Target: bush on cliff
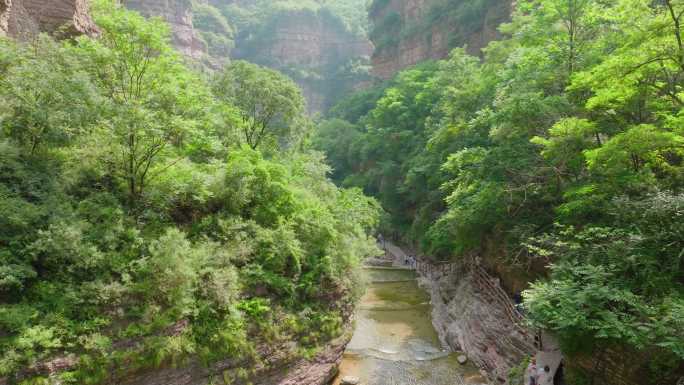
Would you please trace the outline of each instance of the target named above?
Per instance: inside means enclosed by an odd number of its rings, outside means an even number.
[[[169,28],[157,19],[149,20],[104,0],[95,3],[94,14],[103,36],[58,43],[45,36],[29,44],[0,39],[0,352],[0,376],[15,381],[40,381],[31,367],[54,357],[76,358],[74,365],[59,375],[65,383],[92,384],[117,378],[127,372],[200,360],[207,365],[225,358],[251,360],[257,344],[293,341],[306,350],[339,334],[344,305],[355,293],[354,270],[363,256],[374,252],[374,243],[367,235],[377,222],[377,204],[358,190],[337,189],[326,177],[330,171],[318,154],[301,145],[290,147],[249,148],[242,137],[244,121],[238,106],[213,94],[210,82],[186,67],[169,45]]]

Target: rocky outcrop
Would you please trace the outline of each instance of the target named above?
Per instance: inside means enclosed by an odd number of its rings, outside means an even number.
[[[435,264],[423,256],[415,259],[398,246],[386,241],[384,247],[390,257],[401,265],[408,259],[419,275],[419,283],[430,295],[432,310],[432,322],[443,344],[454,351],[465,353],[458,356],[458,360],[471,361],[483,370],[483,375],[487,375],[497,383],[507,383],[510,369],[519,365],[526,356],[531,356],[537,352],[537,343],[534,334],[524,326],[523,318],[501,286],[499,279],[491,275],[481,266],[479,258],[464,257],[463,262]],[[378,258],[374,262],[381,264],[383,260]],[[410,255],[418,255],[412,251]]]
[[[0,36],[6,35],[8,31],[8,27],[9,13],[8,11],[11,6],[11,0],[0,0]]]
[[[247,363],[229,359],[215,364],[209,367],[196,363],[183,367],[168,367],[143,373],[137,373],[125,378],[116,379],[116,385],[210,385],[219,379],[227,383],[235,384],[272,385],[327,385],[335,376],[345,348],[349,338],[348,334],[334,341],[312,359],[296,359],[289,345],[263,346],[259,353],[260,359],[258,363]],[[252,374],[247,378],[243,378],[236,372],[242,368],[247,369]]]
[[[66,37],[84,34],[89,35],[98,35],[98,29],[90,17],[87,0],[0,0],[0,33],[11,37],[25,40],[33,37],[42,32],[56,34],[61,37]]]
[[[138,11],[143,15],[147,17],[155,16],[160,17],[169,23],[172,33],[173,44],[181,53],[187,57],[194,59],[200,59],[206,52],[206,45],[199,37],[197,32],[194,28],[192,18],[192,3],[188,0],[125,0],[124,3],[127,8]]]
[[[535,339],[531,332],[521,326],[510,299],[506,297],[497,279],[490,276],[475,264],[462,264],[447,268],[419,267],[422,285],[430,292],[433,309],[432,315],[433,323],[443,342],[456,351],[462,351],[477,365],[487,371],[491,377],[499,383],[507,382],[509,370],[520,364],[524,358],[536,352]]]
[[[185,365],[163,365],[159,368],[131,372],[120,368],[107,383],[119,385],[206,385],[215,384],[217,379],[227,383],[238,385],[248,384],[259,385],[327,385],[336,377],[345,348],[351,337],[351,322],[348,318],[344,334],[328,344],[316,355],[312,359],[303,358],[296,352],[294,343],[262,344],[258,349],[256,362],[230,358],[207,366],[195,360]],[[75,369],[80,361],[74,356],[67,356],[53,359],[33,367],[18,376],[16,380],[29,380],[37,376],[51,379],[50,384],[60,385],[59,376],[61,372]],[[9,378],[0,377],[0,385],[7,385],[11,383]]]
[[[495,0],[479,3],[483,5],[468,6],[469,0],[451,0],[444,7],[445,1],[429,0],[376,0],[371,8],[370,18],[374,27],[370,37],[376,47],[373,57],[373,74],[384,79],[388,79],[401,70],[427,60],[436,60],[445,58],[453,48],[465,46],[470,54],[480,55],[483,47],[500,36],[496,28],[510,17],[512,0]]]

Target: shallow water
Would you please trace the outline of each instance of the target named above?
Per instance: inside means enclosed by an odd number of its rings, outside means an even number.
[[[360,378],[363,385],[429,385],[480,384],[486,382],[472,365],[459,365],[455,354],[448,352],[440,343],[438,336],[431,323],[429,295],[417,285],[415,272],[399,269],[377,268],[367,268],[365,273],[370,283],[357,310],[354,334],[345,352],[339,375],[333,384],[338,385],[343,376],[352,376]]]

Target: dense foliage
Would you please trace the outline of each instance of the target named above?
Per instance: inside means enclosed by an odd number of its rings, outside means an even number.
[[[42,383],[33,370],[56,356],[74,364],[59,374],[61,383],[90,384],[112,381],[129,371],[199,361],[207,365],[222,359],[253,361],[258,344],[293,344],[304,355],[340,332],[345,303],[355,295],[355,268],[361,258],[374,251],[374,243],[366,236],[378,220],[376,204],[357,189],[338,189],[327,178],[329,170],[318,153],[308,150],[302,141],[308,126],[300,92],[282,75],[245,63],[236,63],[210,80],[187,68],[169,45],[169,27],[157,19],[147,20],[106,0],[95,2],[93,12],[103,34],[97,39],[82,37],[61,44],[44,35],[29,44],[0,39],[0,353],[0,377],[27,384]],[[243,136],[254,126],[263,136],[258,142]],[[250,375],[244,371],[221,373],[226,378]],[[270,114],[270,121],[251,113]]]
[[[193,26],[198,30],[200,35],[207,47],[207,53],[209,57],[221,59],[225,59],[229,58],[235,45],[235,31],[233,27],[219,9],[209,4],[199,3],[195,3],[192,8],[193,18]]]
[[[684,54],[680,25],[684,4],[675,1],[625,0],[518,0],[512,22],[501,28],[508,38],[490,44],[482,61],[457,48],[446,61],[424,64],[401,73],[386,87],[379,100],[373,92],[343,102],[349,110],[363,111],[377,99],[377,106],[361,117],[333,110],[335,119],[323,124],[315,143],[329,154],[338,180],[346,186],[359,186],[377,197],[391,214],[389,227],[434,255],[446,257],[479,251],[492,264],[526,271],[539,279],[525,295],[532,323],[557,333],[567,353],[585,353],[618,345],[647,352],[661,364],[651,381],[665,381],[684,359],[682,312],[684,304],[684,258],[681,229],[684,186],[684,132],[682,125]]]
[[[328,15],[333,23],[341,23],[346,29],[359,36],[365,36],[367,29],[367,23],[366,0],[258,0],[237,4],[220,0],[215,0],[211,2],[240,30],[247,31],[259,27],[267,27],[270,19],[277,15],[300,11],[308,11],[313,15],[320,13]]]

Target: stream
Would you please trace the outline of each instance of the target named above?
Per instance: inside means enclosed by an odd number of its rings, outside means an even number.
[[[353,336],[345,351],[339,375],[333,384],[339,385],[343,377],[350,376],[360,379],[362,385],[436,385],[485,384],[486,380],[480,375],[478,370],[470,364],[460,365],[457,358],[458,354],[449,352],[442,345],[431,321],[431,308],[429,294],[419,287],[415,271],[391,267],[369,267],[363,269],[368,283],[355,315],[355,328]]]

